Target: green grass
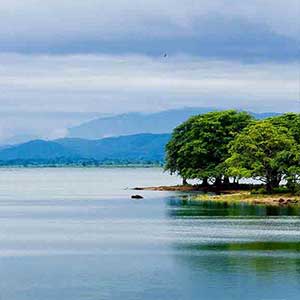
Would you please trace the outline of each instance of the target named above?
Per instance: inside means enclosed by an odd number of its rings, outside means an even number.
[[[296,196],[291,194],[251,194],[250,192],[240,191],[236,191],[236,192],[229,194],[214,195],[212,194],[205,194],[199,195],[195,197],[195,200],[204,201],[210,200],[211,201],[225,202],[229,203],[242,202],[246,202],[252,204],[269,204],[276,205],[280,204],[279,199],[283,199],[285,202],[289,199],[294,201],[298,201],[300,205],[300,196]],[[290,203],[293,204],[299,204],[297,203]]]

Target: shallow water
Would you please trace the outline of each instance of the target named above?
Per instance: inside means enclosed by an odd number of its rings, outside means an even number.
[[[0,300],[29,300],[144,299],[252,299],[299,299],[300,285],[300,209],[242,205],[226,205],[209,202],[195,203],[181,193],[138,191],[146,198],[142,200],[131,200],[129,187],[174,184],[180,181],[163,173],[160,169],[0,169]]]

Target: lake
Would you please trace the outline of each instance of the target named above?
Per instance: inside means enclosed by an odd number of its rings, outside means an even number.
[[[299,299],[300,285],[300,212],[295,208],[279,208],[259,206],[218,204],[210,202],[193,202],[188,194],[171,192],[138,191],[145,197],[141,200],[133,200],[129,198],[135,192],[129,189],[136,186],[170,185],[179,183],[180,179],[164,174],[160,168],[78,168],[21,169],[0,169],[0,300],[62,300],[115,299],[128,300],[143,299],[152,300],[237,299],[288,300]]]

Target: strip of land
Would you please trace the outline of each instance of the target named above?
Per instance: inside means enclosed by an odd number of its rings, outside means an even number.
[[[231,203],[238,202],[242,203],[243,202],[254,205],[266,205],[281,206],[296,205],[300,205],[300,196],[296,196],[291,194],[272,194],[268,195],[252,194],[249,192],[241,191],[237,191],[232,193],[217,195],[209,195],[207,194],[195,196],[195,200],[209,200],[214,201]]]
[[[281,206],[300,205],[300,196],[287,193],[285,194],[253,194],[248,190],[230,189],[219,190],[217,191],[212,188],[205,188],[200,186],[194,185],[178,185],[174,186],[168,186],[146,187],[138,187],[133,189],[136,190],[166,191],[185,192],[201,192],[203,193],[194,196],[193,200],[204,201],[212,201],[232,203],[236,202],[237,203],[242,202],[254,205],[266,205]]]

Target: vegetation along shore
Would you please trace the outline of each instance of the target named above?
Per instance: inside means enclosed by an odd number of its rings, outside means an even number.
[[[267,204],[298,204],[300,197],[300,114],[290,113],[272,117],[262,120],[256,120],[249,113],[232,110],[228,110],[208,113],[192,117],[174,129],[171,139],[166,146],[166,159],[165,170],[182,177],[182,187],[163,187],[151,188],[158,190],[169,190],[186,191],[199,190],[207,192],[213,192],[215,196],[210,195],[198,196],[199,199],[208,198],[220,201],[247,201],[256,204],[262,203]],[[193,186],[188,185],[188,179],[199,180],[201,184]],[[248,185],[240,184],[240,180],[246,180],[261,183]]]

